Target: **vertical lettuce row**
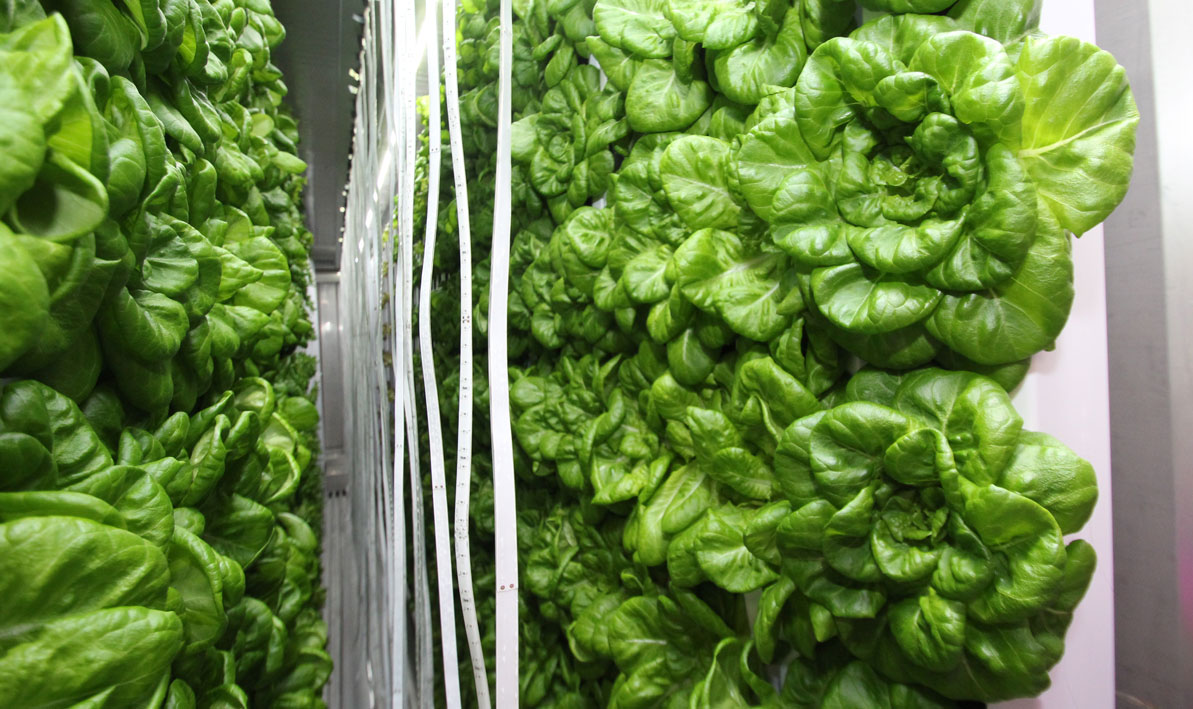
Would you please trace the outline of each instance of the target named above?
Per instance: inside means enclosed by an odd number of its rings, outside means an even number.
[[[1078,40],[1039,33],[1040,2],[863,1],[874,19],[857,27],[858,3],[833,0],[789,3],[596,0],[586,25],[583,2],[519,8],[521,37],[534,36],[542,83],[519,94],[515,128],[515,267],[511,284],[511,399],[517,440],[525,617],[536,625],[523,636],[545,649],[560,641],[543,623],[564,629],[568,659],[550,669],[547,650],[523,657],[525,690],[567,687],[559,702],[583,693],[594,706],[945,706],[1039,694],[1061,655],[1065,630],[1096,566],[1090,545],[1064,540],[1087,522],[1098,494],[1090,465],[1047,434],[1023,431],[1009,399],[1035,353],[1051,347],[1067,320],[1073,297],[1072,243],[1116,208],[1129,184],[1138,116],[1124,71],[1109,54]],[[480,185],[491,172],[491,62],[473,73]],[[492,37],[490,8],[463,11],[464,38],[460,53]],[[599,63],[606,84],[590,79],[584,59]],[[542,14],[561,21],[553,36],[543,31]],[[768,679],[777,665],[787,672],[778,690]],[[743,597],[756,591],[757,607],[746,614]]]
[[[314,335],[305,310],[310,234],[303,228],[300,201],[305,163],[296,156],[297,127],[280,102],[287,90],[269,54],[286,35],[267,2],[168,0],[37,2],[22,0],[0,11],[0,346],[0,547],[7,609],[0,705],[172,706],[321,705],[318,696],[330,670],[318,583],[319,482],[310,360],[292,351]]]

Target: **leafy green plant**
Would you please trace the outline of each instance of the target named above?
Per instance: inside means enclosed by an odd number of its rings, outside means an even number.
[[[1063,535],[1077,532],[1090,517],[1097,494],[1093,468],[1048,435],[1024,432],[1003,388],[978,375],[927,369],[901,376],[866,371],[850,381],[846,403],[794,423],[787,429],[775,454],[775,472],[791,510],[784,516],[759,515],[745,535],[776,545],[783,573],[791,577],[810,604],[804,627],[813,630],[817,613],[831,616],[845,646],[889,676],[912,679],[951,697],[992,701],[1039,692],[1047,686],[1047,671],[1059,658],[1070,613],[1084,592],[1094,568],[1093,550],[1083,540],[1065,544]],[[805,649],[815,637],[796,640]]]
[[[608,146],[625,136],[627,129],[623,116],[622,98],[617,91],[599,89],[599,72],[595,66],[573,66],[564,77],[553,82],[549,74],[547,80],[552,86],[543,97],[540,110],[519,120],[513,130],[514,158],[528,165],[530,182],[541,195],[548,198],[566,196],[568,208],[575,208],[604,193],[614,166],[614,157]],[[567,210],[562,205],[555,210]]]
[[[609,706],[950,706],[1040,693],[1063,648],[1064,630],[1094,570],[1090,546],[1061,539],[1084,525],[1096,498],[1092,469],[1052,437],[1023,431],[1008,399],[1037,351],[1053,346],[1073,301],[1070,234],[1089,231],[1121,201],[1129,179],[1137,115],[1123,71],[1106,52],[1076,40],[1038,32],[1039,2],[863,2],[882,15],[856,28],[854,2],[705,3],[597,0],[587,26],[580,3],[547,3],[546,14],[567,27],[548,36],[535,3],[518,11],[523,35],[540,35],[541,83],[517,79],[515,195],[511,289],[511,399],[516,437],[524,587],[535,599],[521,608],[546,646],[545,621],[563,628],[589,696]],[[468,138],[485,235],[493,142],[492,62],[467,76],[480,130]],[[572,93],[571,123],[543,118],[547,93],[559,95],[583,56],[599,63],[608,85]],[[592,97],[623,97],[626,133],[581,152],[578,136],[595,134]],[[582,177],[563,207],[571,168],[603,150],[613,157],[607,190]],[[491,6],[463,10],[461,48],[492,40]],[[542,655],[525,656],[524,688],[550,686]],[[1071,101],[1069,128],[1053,122],[1044,94]],[[741,616],[743,594],[761,591],[755,622]],[[781,691],[764,679],[771,664],[787,667]],[[573,669],[557,669],[566,693],[577,687]],[[875,366],[852,376],[851,355]],[[550,170],[534,174],[544,155],[557,155]],[[624,553],[607,540],[618,529]]]
[[[775,243],[794,258],[809,300],[848,347],[868,359],[893,338],[924,342],[900,359],[876,357],[878,363],[903,368],[928,362],[942,345],[979,364],[998,365],[1020,360],[1051,345],[1066,321],[1071,303],[1072,271],[1065,232],[1083,233],[1097,224],[1120,202],[1128,185],[1138,116],[1124,73],[1109,54],[1072,38],[1030,36],[1010,49],[944,16],[887,16],[816,48],[791,95],[742,139],[736,162],[745,199],[772,224]],[[1072,111],[1036,98],[1057,95],[1063,85]],[[1064,128],[1047,119],[1053,110],[1073,114]],[[1074,171],[1088,178],[1071,180]]]
[[[3,668],[0,697],[12,706],[91,701],[117,706],[146,705],[161,701],[170,677],[170,661],[183,645],[183,624],[170,606],[170,568],[162,550],[125,528],[110,506],[90,495],[56,492],[34,497],[35,493],[0,493],[0,557],[5,565],[3,588],[7,602]],[[46,667],[46,656],[68,663],[66,668],[56,670]]]
[[[863,2],[878,18],[856,28],[857,3],[837,0],[756,4],[602,0],[519,3],[514,24],[510,378],[518,480],[523,698],[547,706],[945,706],[1039,693],[1063,648],[1064,630],[1094,568],[1089,545],[1060,539],[1083,525],[1097,496],[1089,466],[1047,435],[1022,432],[1007,395],[1063,328],[1073,295],[1070,233],[1083,234],[1118,205],[1129,179],[1136,115],[1122,68],[1094,46],[1038,32],[1039,1]],[[476,363],[472,549],[478,589],[491,584],[492,490],[489,474],[484,347],[496,140],[497,2],[460,8],[461,106],[473,223]],[[441,274],[432,303],[438,373],[458,371],[457,232],[453,189],[441,184],[436,270]],[[481,594],[482,645],[493,670],[495,606]],[[1044,93],[1072,101],[1070,130],[1050,121]],[[456,403],[446,396],[442,415],[451,439]],[[752,624],[742,597],[760,592]],[[1063,169],[1100,178],[1067,182]],[[854,357],[890,371],[857,368]]]
[[[267,2],[24,0],[0,8],[0,305],[0,543],[9,608],[4,677],[20,679],[0,686],[0,702],[7,705],[178,706],[318,705],[330,665],[319,607],[318,535],[294,511],[320,520],[310,366],[294,363],[293,349],[314,335],[305,311],[310,235],[303,227],[300,201],[305,165],[296,155],[297,126],[280,105],[286,89],[269,53],[285,37]],[[284,384],[284,395],[275,395],[270,379]]]

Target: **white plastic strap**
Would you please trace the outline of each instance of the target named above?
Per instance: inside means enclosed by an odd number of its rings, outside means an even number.
[[[402,510],[390,496],[388,430],[376,416],[384,416],[386,377],[380,316],[384,280],[380,276],[380,226],[378,215],[388,215],[388,209],[379,209],[380,199],[392,200],[393,183],[378,166],[379,137],[377,126],[384,123],[375,84],[379,76],[378,57],[386,51],[383,40],[386,18],[375,4],[365,9],[365,31],[361,55],[360,87],[356,87],[357,115],[354,130],[354,151],[345,217],[344,289],[350,345],[346,364],[354,382],[360,383],[350,389],[353,405],[347,411],[349,429],[360,444],[353,447],[353,466],[363,478],[353,488],[353,511],[363,517],[365,535],[360,544],[365,572],[361,579],[360,594],[368,600],[369,619],[362,649],[367,651],[365,671],[371,695],[385,704],[395,690],[402,693],[402,675],[391,671],[396,639],[404,630],[404,602],[396,602],[398,563],[392,563],[395,551],[404,553],[402,544],[394,540],[402,526],[393,522]]]
[[[446,709],[460,709],[461,703],[456,636],[456,626],[450,538],[450,520],[448,516],[443,439],[431,328],[432,317],[431,298],[436,246],[441,164],[441,131],[439,49],[437,38],[437,2],[431,0],[426,8],[426,55],[429,90],[428,115],[428,190],[426,224],[419,301],[419,336],[428,426],[430,463],[432,483],[432,502],[439,602],[441,648]]]
[[[402,0],[399,14],[401,87],[402,99],[398,114],[401,118],[400,130],[403,140],[403,167],[400,174],[401,211],[399,220],[400,242],[399,268],[394,280],[400,291],[395,302],[395,312],[400,311],[400,327],[395,327],[395,335],[402,350],[404,396],[394,403],[405,407],[406,431],[411,497],[411,524],[413,537],[415,638],[414,658],[417,684],[415,706],[430,706],[433,702],[433,637],[426,544],[426,534],[416,395],[414,380],[413,343],[414,194],[417,151],[417,75],[421,60],[417,53],[415,0]]]
[[[405,455],[403,431],[405,422],[403,348],[399,346],[400,318],[403,311],[397,298],[398,290],[393,268],[388,268],[388,277],[379,279],[387,288],[391,318],[390,327],[391,382],[394,392],[392,438],[392,453],[388,459],[390,491],[393,497],[390,537],[392,542],[389,579],[392,590],[390,613],[393,630],[393,642],[390,651],[390,674],[393,690],[391,701],[391,709],[405,709],[407,698],[405,667],[406,650],[408,641],[406,607],[407,589],[406,566],[407,539],[406,534],[405,486],[402,475]],[[370,142],[384,147],[373,196],[373,209],[380,210],[388,228],[396,174],[403,158],[398,132],[402,129],[396,118],[399,99],[390,88],[394,86],[392,71],[396,64],[394,52],[395,0],[382,0],[379,4],[380,27],[379,40],[379,59],[382,81],[383,102],[381,135],[369,135]],[[385,260],[381,262],[389,265],[393,247],[382,249],[386,242],[378,239],[384,228],[380,225],[371,228],[369,235]]]
[[[373,385],[365,387],[368,396],[366,412],[384,412],[386,376],[383,354],[384,348],[380,318],[384,281],[379,276],[378,251],[383,224],[378,223],[378,206],[382,195],[391,196],[393,184],[384,165],[388,158],[384,156],[378,162],[378,150],[389,146],[380,144],[378,126],[387,126],[387,113],[374,85],[380,76],[384,88],[388,74],[388,58],[391,45],[385,40],[392,18],[384,4],[375,4],[368,9],[366,28],[366,47],[362,63],[360,98],[364,106],[361,130],[357,136],[359,168],[355,202],[359,216],[355,241],[357,253],[352,259],[361,282],[360,330],[367,354],[364,378]],[[362,461],[365,465],[380,462],[372,489],[376,497],[373,507],[376,516],[373,526],[379,538],[381,554],[374,560],[376,572],[370,580],[378,585],[378,612],[389,631],[388,636],[378,637],[374,645],[380,652],[377,658],[377,686],[397,703],[404,697],[404,675],[399,670],[399,648],[405,645],[406,613],[395,610],[405,607],[404,565],[405,561],[404,512],[400,486],[395,490],[390,477],[392,462],[388,428],[373,421],[361,421],[361,426],[373,429],[367,432],[369,447],[377,456]]]
[[[598,83],[599,89],[604,89],[607,84],[607,77],[596,56],[597,55],[590,55],[587,62],[588,64],[597,68],[599,72]]]
[[[359,232],[359,186],[363,162],[360,136],[363,129],[365,97],[359,83],[348,87],[355,96],[356,114],[353,127],[353,150],[345,205],[344,226],[341,239],[343,250],[341,262],[341,283],[346,302],[342,310],[344,321],[343,325],[348,343],[344,365],[346,381],[360,380],[362,359],[357,344],[359,328],[358,324],[362,295],[353,252]],[[353,387],[346,390],[345,425],[354,445],[350,445],[352,469],[361,472],[363,479],[351,488],[353,509],[362,512],[364,539],[372,543],[379,538],[375,514],[369,514],[368,502],[372,479],[365,464],[368,442],[365,431],[355,425],[356,413],[360,408],[358,401],[368,395],[365,387]],[[370,41],[371,12],[366,8],[364,15],[364,29],[358,65],[363,72]],[[360,581],[366,585],[376,572],[371,557],[366,559]],[[372,656],[374,637],[366,624],[367,637],[364,647],[368,658]],[[349,76],[359,82],[362,76],[351,70]],[[366,613],[373,614],[376,610],[374,603],[366,607]]]
[[[512,438],[510,418],[507,345],[508,289],[512,197],[511,190],[511,153],[510,140],[511,118],[512,16],[510,0],[500,0],[500,54],[497,147],[488,324],[488,335],[490,414],[494,484],[497,628],[496,633],[497,690],[497,709],[517,709],[519,705],[519,632],[517,527]]]
[[[471,233],[470,227],[467,182],[460,120],[456,41],[456,0],[444,0],[442,10],[445,94],[458,221],[460,272],[460,359],[457,440],[456,489],[454,520],[457,584],[459,588],[461,609],[473,672],[478,708],[489,709],[491,705],[485,658],[477,619],[471,565],[469,523],[473,405],[472,284]]]

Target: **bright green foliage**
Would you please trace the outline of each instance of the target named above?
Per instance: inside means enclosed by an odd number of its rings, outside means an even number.
[[[1066,232],[1083,233],[1103,220],[1122,199],[1130,178],[1137,114],[1122,68],[1104,51],[1070,38],[1029,37],[1013,47],[960,28],[1002,19],[988,4],[970,3],[953,20],[939,16],[893,15],[875,20],[846,37],[825,42],[812,53],[791,97],[792,105],[757,122],[742,139],[736,156],[743,193],[751,207],[772,225],[771,235],[810,284],[810,308],[823,317],[840,345],[879,365],[901,368],[923,364],[944,348],[983,365],[1006,365],[1049,347],[1063,327],[1073,298]],[[927,334],[936,340],[903,357],[887,340]],[[946,3],[895,3],[886,8],[904,12],[944,9]],[[1073,115],[1060,129],[1051,116]]]
[[[573,707],[940,707],[1038,694],[1062,651],[1064,631],[1094,569],[1094,554],[1084,542],[1063,543],[1087,521],[1097,495],[1091,466],[1048,435],[1023,431],[1007,395],[1025,376],[1033,354],[1051,346],[1067,319],[1073,295],[1070,234],[1090,230],[1119,203],[1129,180],[1136,115],[1121,67],[1091,44],[1040,35],[1036,0],[863,2],[885,14],[857,29],[858,4],[849,0],[750,3],[619,0],[536,2],[516,3],[514,30],[510,384],[518,482],[522,699],[527,705]],[[461,101],[472,226],[475,343],[485,338],[496,128],[496,1],[466,5],[459,10]],[[477,345],[471,536],[483,649],[494,668],[493,529],[484,351]],[[432,317],[448,456],[452,460],[459,314],[454,191],[443,183],[436,265]],[[756,613],[743,600],[756,591]]]
[[[788,86],[798,76],[806,58],[806,50],[803,31],[798,10],[792,7],[784,14],[780,28],[772,35],[763,35],[727,50],[715,53],[713,61],[714,71],[718,84],[726,97],[741,104],[757,104],[770,86]]]
[[[780,705],[800,709],[820,708],[843,709],[865,706],[886,709],[939,709],[954,706],[954,703],[918,686],[893,682],[885,678],[866,664],[852,659],[840,645],[830,644],[817,651],[815,658],[797,659],[790,664],[780,695]]]
[[[1046,671],[1059,657],[1069,612],[1090,581],[1094,553],[1083,541],[1065,545],[1061,535],[1077,531],[1091,514],[1097,491],[1090,467],[1053,438],[1024,432],[1003,388],[978,375],[928,369],[900,377],[868,371],[851,380],[846,402],[811,420],[796,421],[784,434],[775,465],[792,510],[777,526],[782,569],[810,601],[831,615],[846,647],[890,676],[907,677],[952,697],[991,701],[1038,692],[1048,685]]]
[[[13,55],[0,63],[13,77],[11,91],[34,92],[35,98],[14,95],[4,104],[27,109],[30,115],[4,122],[15,129],[26,118],[38,125],[5,142],[10,175],[4,179],[0,207],[6,215],[4,264],[23,273],[5,281],[5,298],[25,298],[35,306],[17,315],[0,351],[0,363],[11,375],[36,376],[82,401],[106,370],[130,405],[156,416],[171,408],[187,410],[210,388],[231,385],[231,358],[251,356],[264,365],[282,349],[310,336],[299,309],[281,307],[304,298],[301,289],[290,289],[291,276],[304,284],[307,234],[302,228],[295,199],[301,180],[289,177],[305,167],[293,154],[294,124],[274,107],[285,90],[267,63],[268,45],[260,46],[259,62],[229,73],[220,67],[251,54],[238,48],[217,11],[205,2],[194,6],[208,20],[197,39],[184,13],[180,46],[154,59],[138,54],[134,63],[170,58],[190,76],[164,75],[142,87],[115,72],[128,65],[104,50],[95,58],[117,62],[111,67],[84,57],[72,61],[68,27],[59,14],[14,30],[5,41]],[[242,44],[282,36],[272,16],[249,10],[253,18],[239,30]],[[71,5],[66,20],[90,27],[91,15],[107,10]],[[180,66],[189,51],[206,57],[199,75],[195,58]],[[221,48],[213,53],[190,46],[214,42]],[[34,317],[43,325],[29,332]]]
[[[610,522],[578,510],[542,529],[523,533],[527,588],[567,612],[572,650],[580,660],[611,653],[621,674],[609,703],[646,706],[678,692],[684,699],[706,691],[689,684],[700,657],[686,650],[700,641],[666,635],[693,622],[659,621],[656,614],[678,613],[665,597],[650,601],[613,581],[637,566],[666,564],[672,592],[706,583],[735,595],[762,589],[761,607],[750,638],[761,658],[769,660],[786,644],[807,655],[835,636],[860,660],[837,686],[824,674],[812,685],[784,688],[812,707],[835,692],[895,692],[885,701],[949,704],[930,691],[887,686],[873,670],[932,688],[946,697],[991,701],[1038,692],[1047,685],[1047,670],[1059,659],[1069,615],[1090,581],[1094,553],[1083,541],[1065,545],[1061,535],[1077,532],[1091,514],[1097,492],[1091,467],[1050,436],[1024,432],[1003,388],[979,375],[925,369],[902,377],[868,369],[853,378],[839,405],[829,410],[770,358],[758,357],[739,365],[724,412],[701,407],[702,396],[683,387],[643,350],[637,357],[598,368],[592,360],[562,361],[568,380],[523,376],[513,386],[517,438],[541,477],[555,467],[562,481],[609,511],[635,505],[621,533],[629,559],[609,547]],[[651,369],[665,372],[650,386],[645,413],[632,408],[634,380]],[[743,664],[731,664],[737,691],[749,691],[749,647],[737,647]],[[619,607],[608,629],[598,629],[588,617]],[[643,652],[641,638],[618,650],[621,634],[656,637]],[[1035,648],[1028,663],[1017,661],[1024,648]],[[598,445],[606,435],[615,444],[602,454]],[[536,541],[548,529],[550,547]]]
[[[319,473],[312,464],[317,414],[308,396],[311,371],[292,351],[314,335],[305,310],[310,235],[303,226],[300,200],[305,165],[296,155],[297,127],[280,103],[287,90],[269,56],[285,35],[267,2],[26,0],[0,8],[0,470],[0,559],[6,603],[0,705],[9,706],[169,707],[222,706],[316,706],[330,668],[318,586],[318,535],[295,511],[319,524]]]
[[[671,55],[676,30],[668,18],[668,3],[661,0],[598,0],[593,11],[593,17],[599,36],[612,46],[645,58],[665,58]]]
[[[0,696],[8,706],[32,706],[86,702],[96,706],[151,706],[163,697],[170,675],[170,660],[182,647],[184,626],[172,609],[168,597],[171,575],[163,552],[121,525],[118,516],[108,515],[109,524],[88,517],[82,508],[62,508],[55,498],[69,493],[48,493],[45,501],[25,505],[14,497],[33,493],[5,493],[0,500],[4,523],[0,525],[0,559],[4,560],[3,589],[6,600],[4,657],[0,662]],[[104,505],[100,500],[86,495],[92,508]],[[46,667],[46,657],[54,657],[54,667]]]
[[[132,426],[123,429],[117,450],[106,447],[75,403],[40,383],[25,380],[7,385],[0,394],[0,458],[7,472],[0,484],[0,520],[11,523],[29,518],[25,527],[10,526],[9,543],[21,546],[0,557],[21,561],[4,576],[17,588],[36,590],[34,578],[50,587],[75,589],[70,601],[97,610],[119,606],[146,606],[118,610],[139,613],[137,621],[153,631],[135,643],[120,641],[123,648],[145,647],[146,660],[130,648],[84,679],[88,691],[100,692],[109,683],[129,684],[122,692],[158,692],[170,677],[169,661],[178,652],[173,672],[203,697],[223,684],[267,693],[276,691],[270,682],[288,671],[286,628],[321,632],[321,621],[302,607],[314,598],[313,576],[317,571],[317,537],[303,519],[285,511],[294,505],[312,454],[306,445],[314,424],[306,405],[286,399],[286,409],[300,413],[301,434],[275,407],[273,387],[263,379],[250,382],[251,394],[235,399],[230,392],[210,407],[191,414],[176,413],[152,432]],[[236,636],[247,612],[267,619],[278,665],[267,674],[246,673],[213,679],[207,670],[223,664],[215,647],[225,638]],[[93,574],[94,579],[63,580],[45,576],[48,564],[26,562],[38,553],[73,574]],[[116,642],[86,631],[76,640],[78,653]],[[121,673],[162,662],[160,673],[129,683]],[[38,673],[50,683],[42,692],[66,691],[50,680],[60,675],[30,666],[21,672]],[[31,612],[12,617],[25,624],[51,621]],[[97,632],[116,633],[97,618]],[[317,687],[292,687],[290,692],[317,691]],[[127,584],[117,581],[118,574],[133,574]],[[73,539],[70,545],[51,543],[55,538]],[[131,592],[136,587],[138,598],[112,595]],[[35,554],[31,544],[50,545]],[[159,591],[163,600],[149,602]]]
[[[693,76],[686,78],[678,72],[672,63],[656,59],[643,60],[631,79],[626,98],[627,118],[632,129],[641,132],[661,132],[684,129],[692,124],[711,104],[713,92],[707,82]]]
[[[515,159],[528,165],[530,181],[536,191],[546,198],[565,196],[570,208],[578,207],[606,191],[615,160],[607,146],[625,137],[627,129],[624,118],[623,97],[615,91],[598,89],[599,71],[590,65],[572,67],[563,78],[545,94],[540,111],[521,119],[514,130]]]

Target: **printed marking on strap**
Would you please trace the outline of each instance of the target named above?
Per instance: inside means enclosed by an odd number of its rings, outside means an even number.
[[[490,414],[493,466],[495,521],[496,593],[496,651],[497,673],[496,692],[498,709],[517,709],[519,705],[519,684],[518,561],[516,504],[514,484],[512,436],[510,421],[507,338],[511,211],[512,207],[510,134],[511,124],[512,15],[511,0],[500,0],[500,50],[497,140],[496,192],[494,205],[488,333]]]
[[[380,192],[391,193],[392,185],[384,189],[378,182],[377,140],[378,104],[376,92],[368,82],[378,76],[378,55],[383,54],[384,16],[380,6],[370,7],[366,37],[368,43],[362,63],[362,90],[359,95],[364,99],[364,119],[356,139],[364,148],[359,167],[361,182],[357,185],[356,202],[362,216],[358,223],[357,254],[352,257],[356,269],[361,276],[359,326],[356,331],[370,356],[360,363],[371,371],[373,386],[365,389],[370,412],[382,413],[386,375],[382,354],[384,346],[380,321],[383,281],[376,276],[379,231],[375,228],[377,203]],[[395,504],[389,480],[391,460],[387,428],[370,421],[364,426],[368,449],[377,453],[378,465],[374,485],[373,523],[382,551],[373,580],[380,585],[377,612],[385,622],[388,634],[378,634],[371,647],[379,650],[376,687],[393,702],[400,702],[404,694],[404,676],[393,672],[394,644],[404,645],[405,615],[394,610],[405,605],[392,597],[401,590],[395,574],[405,564],[394,563],[395,553],[404,553],[404,544],[397,543],[397,535],[404,526],[393,522],[405,509]],[[370,685],[374,685],[372,669],[368,666]]]
[[[391,605],[389,609],[393,626],[393,640],[390,646],[389,668],[393,691],[391,702],[392,709],[404,709],[407,701],[406,676],[404,659],[408,640],[406,609],[407,586],[406,579],[406,562],[407,552],[405,487],[402,475],[405,443],[403,435],[405,410],[401,403],[404,399],[403,352],[397,345],[401,311],[396,299],[396,279],[393,268],[386,268],[384,277],[378,280],[385,286],[389,302],[391,334],[390,340],[391,370],[390,383],[393,387],[392,438],[388,461],[390,493],[393,497],[390,534],[391,546],[389,577],[391,588]],[[383,0],[379,4],[381,20],[379,61],[383,83],[384,109],[381,113],[382,133],[368,136],[369,144],[384,146],[379,174],[375,176],[374,206],[391,205],[396,185],[396,176],[403,157],[398,139],[401,126],[394,124],[400,99],[390,88],[395,85],[392,75],[396,62],[393,43],[397,0]],[[385,244],[380,232],[375,232],[376,255],[387,260],[377,263],[378,271],[383,263],[388,264],[388,256],[382,248]],[[390,432],[382,426],[383,442]],[[388,222],[385,231],[392,233]]]
[[[485,658],[477,619],[471,565],[469,525],[470,517],[471,464],[473,393],[471,234],[469,216],[467,183],[459,111],[456,40],[456,0],[444,0],[442,12],[445,92],[457,209],[460,263],[460,372],[457,441],[456,496],[454,519],[457,581],[460,592],[460,602],[475,684],[478,709],[490,709],[491,705]]]
[[[460,709],[461,703],[456,636],[455,598],[452,571],[450,520],[448,516],[443,438],[431,327],[431,294],[434,275],[434,255],[436,247],[441,165],[441,116],[439,95],[440,81],[436,16],[438,3],[433,0],[427,6],[426,30],[429,34],[426,45],[427,76],[430,81],[428,107],[428,191],[426,225],[419,302],[419,336],[428,423],[429,448],[432,483],[432,501],[439,601],[441,648],[446,709]]]
[[[401,0],[395,36],[400,35],[398,63],[400,87],[400,104],[397,111],[403,158],[399,175],[399,259],[393,280],[395,289],[393,308],[399,318],[394,328],[395,350],[400,349],[402,362],[401,376],[403,397],[395,399],[395,406],[404,406],[406,449],[408,455],[414,571],[413,585],[415,632],[414,659],[416,690],[413,698],[417,706],[426,706],[433,702],[433,641],[426,545],[426,534],[421,465],[419,460],[417,407],[413,362],[413,253],[415,170],[417,154],[417,99],[416,79],[420,61],[417,52],[415,0]],[[402,429],[395,429],[395,436],[402,436]]]
[[[383,7],[375,4],[366,9],[364,40],[362,46],[354,141],[352,175],[346,207],[344,276],[345,290],[356,307],[348,308],[348,329],[353,342],[347,364],[361,386],[354,389],[362,404],[346,410],[351,431],[359,432],[363,444],[354,451],[353,465],[366,476],[367,483],[355,487],[354,503],[364,512],[367,540],[377,540],[380,553],[366,556],[366,583],[376,587],[369,610],[375,623],[366,627],[368,651],[365,670],[371,696],[382,695],[382,702],[403,696],[404,680],[402,673],[393,673],[394,645],[404,646],[404,604],[393,599],[399,588],[395,575],[402,565],[394,562],[395,553],[404,553],[404,545],[395,540],[403,526],[393,522],[404,510],[390,498],[388,428],[373,417],[384,414],[386,372],[382,356],[383,342],[380,319],[384,279],[378,275],[380,244],[377,213],[387,214],[394,183],[378,170],[378,96],[371,83],[379,77],[378,56],[387,56],[388,49],[383,39],[391,19]],[[371,419],[355,426],[355,412],[362,411]],[[379,213],[380,204],[388,207]]]

